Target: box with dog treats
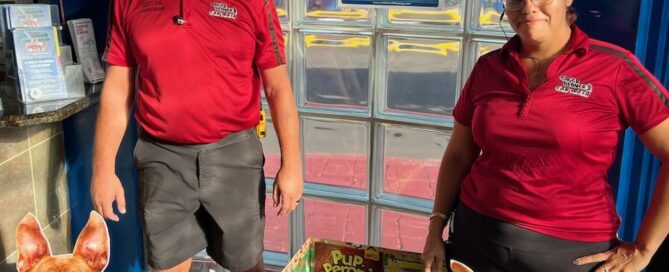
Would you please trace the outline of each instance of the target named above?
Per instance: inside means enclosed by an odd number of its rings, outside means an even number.
[[[330,240],[315,238],[310,238],[294,256],[288,265],[284,268],[282,272],[379,272],[383,271],[390,272],[419,272],[424,271],[419,253],[408,252],[364,245],[348,243],[340,241]]]

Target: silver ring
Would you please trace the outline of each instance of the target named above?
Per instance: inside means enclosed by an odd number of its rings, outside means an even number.
[[[609,268],[608,268],[605,266],[603,266],[604,270],[604,272],[610,272]]]

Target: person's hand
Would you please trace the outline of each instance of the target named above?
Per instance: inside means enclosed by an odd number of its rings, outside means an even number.
[[[126,210],[126,206],[123,187],[119,179],[114,173],[110,175],[94,175],[91,181],[91,195],[96,211],[104,216],[104,217],[116,222],[119,222],[119,217],[114,213],[112,204],[115,200],[120,214],[125,214]]]
[[[277,215],[287,215],[295,209],[301,200],[303,189],[303,183],[302,174],[300,168],[284,168],[283,165],[278,172],[273,187],[273,207],[281,207],[277,213]]]
[[[431,232],[426,236],[425,246],[421,258],[423,263],[424,271],[425,272],[437,271],[441,272],[443,269],[446,256],[445,255],[445,246],[440,233],[438,234],[434,234]]]
[[[634,244],[621,243],[621,244],[610,250],[596,254],[582,257],[575,260],[573,264],[580,265],[602,262],[602,264],[594,271],[597,272],[640,271],[648,265],[653,254],[645,252]]]

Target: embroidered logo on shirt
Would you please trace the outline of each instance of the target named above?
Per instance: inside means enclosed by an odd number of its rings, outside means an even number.
[[[163,5],[161,0],[149,0],[142,2],[141,8],[141,12],[146,12],[161,11],[165,9],[164,5]]]
[[[560,78],[564,84],[561,86],[555,86],[555,90],[559,92],[572,94],[588,98],[591,94],[593,90],[592,84],[584,84],[578,79],[562,75]]]
[[[211,5],[213,9],[209,11],[209,15],[215,17],[231,19],[236,19],[237,15],[237,9],[233,7],[229,7],[226,3],[220,2],[212,2]]]

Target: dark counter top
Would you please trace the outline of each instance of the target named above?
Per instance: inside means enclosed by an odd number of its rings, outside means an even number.
[[[86,85],[88,96],[83,98],[58,101],[47,102],[25,105],[11,99],[2,98],[2,102],[4,106],[4,113],[0,118],[0,128],[7,127],[22,127],[61,121],[98,103],[102,84]]]

